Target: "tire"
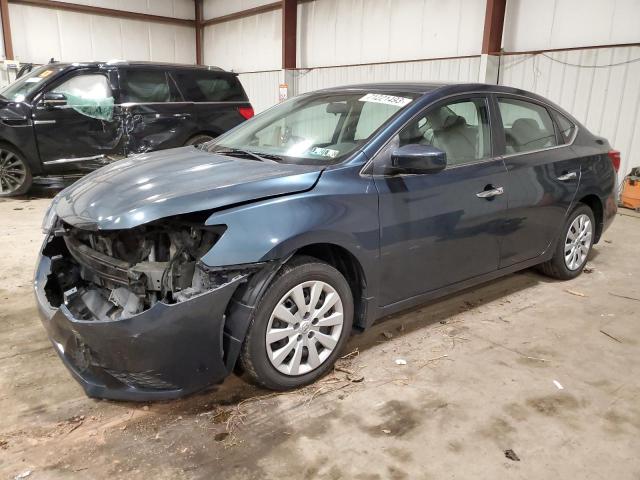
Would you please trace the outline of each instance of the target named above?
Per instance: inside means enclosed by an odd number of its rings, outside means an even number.
[[[271,283],[255,309],[242,349],[240,358],[241,368],[253,383],[274,390],[285,390],[297,388],[312,383],[330,370],[351,334],[353,318],[353,299],[350,287],[343,275],[335,268],[313,257],[299,256],[284,265]],[[310,296],[316,295],[317,301],[314,308]],[[267,331],[271,335],[272,342],[267,342]],[[337,324],[342,313],[342,324]],[[306,309],[306,315],[299,314]],[[297,307],[302,302],[302,308]],[[302,299],[300,291],[304,294]]]
[[[200,144],[205,143],[214,139],[214,137],[210,135],[204,134],[199,134],[192,137],[185,143],[185,146],[195,146]]]
[[[23,195],[31,188],[32,182],[32,176],[30,168],[22,155],[9,146],[0,145],[0,197],[9,197]]]
[[[582,271],[587,262],[593,243],[595,232],[595,221],[593,212],[586,204],[579,203],[572,211],[566,220],[556,246],[554,256],[548,261],[540,265],[539,268],[545,275],[562,280],[568,280],[577,277]],[[567,257],[567,253],[572,251],[577,252],[572,256]],[[579,233],[581,228],[585,229],[584,233]],[[574,241],[570,237],[570,231],[574,237]],[[572,241],[575,248],[571,247]],[[581,219],[584,223],[580,224]],[[575,236],[573,232],[577,232]]]

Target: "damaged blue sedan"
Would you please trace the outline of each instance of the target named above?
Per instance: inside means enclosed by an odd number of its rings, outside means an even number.
[[[582,273],[590,251],[614,217],[619,153],[560,108],[535,94],[496,85],[374,84],[329,89],[300,96],[276,106],[208,143],[136,156],[99,169],[57,195],[44,220],[45,239],[37,265],[34,286],[42,321],[59,356],[90,397],[145,401],[178,397],[220,382],[235,369],[266,388],[284,390],[311,383],[330,370],[353,330],[365,330],[377,319],[427,301],[533,265],[554,278],[570,279]]]

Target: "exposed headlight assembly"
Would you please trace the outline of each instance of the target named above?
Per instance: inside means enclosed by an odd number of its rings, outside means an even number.
[[[44,234],[49,234],[52,230],[56,223],[57,217],[56,212],[57,196],[51,203],[43,219],[41,227]]]

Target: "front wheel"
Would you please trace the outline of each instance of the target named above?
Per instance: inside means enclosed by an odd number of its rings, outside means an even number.
[[[210,141],[214,139],[215,138],[211,136],[206,134],[199,134],[192,137],[185,143],[185,146],[197,146]]]
[[[586,204],[579,204],[567,218],[552,259],[540,266],[541,271],[551,277],[563,280],[575,278],[581,273],[585,266],[592,246],[595,234],[595,222],[593,212]]]
[[[312,257],[300,256],[284,265],[258,304],[242,349],[241,360],[243,369],[255,383],[274,390],[283,390],[295,388],[311,383],[327,372],[332,366],[350,335],[353,319],[353,299],[349,285],[340,272],[333,267]]]
[[[0,146],[0,197],[5,197],[23,195],[29,190],[32,184],[32,177],[31,170],[22,156],[12,149],[5,146]]]

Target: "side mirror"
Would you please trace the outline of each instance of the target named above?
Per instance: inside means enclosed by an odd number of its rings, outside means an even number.
[[[43,96],[43,104],[48,107],[63,106],[67,105],[67,100],[66,96],[62,93],[52,92],[46,92]]]
[[[392,168],[395,173],[404,173],[419,174],[436,173],[442,170],[446,167],[446,153],[439,149],[430,145],[411,144],[397,148],[392,152],[391,157]]]

